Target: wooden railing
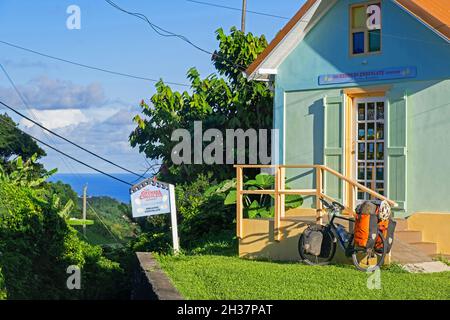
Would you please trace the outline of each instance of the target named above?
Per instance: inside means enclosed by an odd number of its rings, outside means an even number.
[[[274,234],[277,241],[281,240],[281,235],[280,230],[281,220],[285,215],[285,195],[306,195],[315,196],[316,206],[316,222],[323,225],[323,207],[320,198],[326,199],[330,201],[337,201],[325,193],[324,186],[324,174],[328,173],[336,177],[351,192],[343,192],[343,204],[348,212],[353,213],[356,205],[356,197],[358,190],[369,194],[375,199],[387,201],[392,207],[396,207],[397,203],[352,179],[347,177],[336,171],[324,165],[235,165],[236,170],[237,184],[236,212],[237,234],[238,238],[243,238],[243,199],[244,195],[273,195],[274,199]],[[244,169],[273,169],[275,178],[274,189],[268,190],[244,190]],[[316,180],[314,189],[291,189],[287,190],[285,185],[286,169],[310,169],[315,171]]]

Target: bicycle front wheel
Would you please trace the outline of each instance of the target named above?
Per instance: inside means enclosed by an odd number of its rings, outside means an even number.
[[[386,250],[385,239],[381,231],[378,231],[378,239],[379,243],[378,248],[371,249],[361,248],[354,248],[352,256],[353,263],[358,270],[366,272],[372,272],[379,268],[383,265],[385,258],[386,254]]]
[[[307,229],[321,232],[323,236],[320,253],[319,255],[315,255],[310,253],[307,248],[305,232],[303,232],[299,239],[298,246],[298,251],[301,258],[303,262],[309,265],[326,265],[330,263],[334,256],[336,251],[336,243],[335,238],[333,234],[329,229],[324,227],[320,225],[315,225],[307,228]]]

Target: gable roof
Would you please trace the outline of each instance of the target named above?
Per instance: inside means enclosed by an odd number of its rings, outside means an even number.
[[[260,74],[258,70],[270,56],[282,46],[286,39],[292,32],[295,28],[299,28],[301,31],[306,32],[309,25],[308,22],[312,20],[304,19],[307,15],[311,18],[322,3],[328,4],[327,10],[334,5],[337,0],[307,0],[306,2],[294,16],[277,34],[267,47],[245,71],[249,79],[262,79],[267,77],[267,74],[276,72],[268,69],[266,74]],[[419,20],[447,41],[450,42],[450,11],[449,0],[392,0],[393,2]],[[298,27],[303,21],[304,27]],[[291,50],[283,50],[285,54]],[[297,42],[304,38],[304,34],[301,39],[297,39]]]
[[[450,0],[394,0],[399,6],[405,9],[413,15],[418,19],[425,23],[426,25],[439,34],[448,41],[450,41]]]

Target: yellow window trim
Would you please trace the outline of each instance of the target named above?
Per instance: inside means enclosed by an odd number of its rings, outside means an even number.
[[[392,85],[384,85],[382,86],[359,88],[353,88],[343,89],[342,93],[345,95],[345,150],[344,163],[345,161],[344,175],[348,177],[352,178],[354,170],[353,165],[354,150],[353,139],[355,134],[354,115],[354,100],[358,98],[385,97],[387,92],[391,90]],[[344,192],[344,197],[346,197],[346,203],[350,203],[350,199],[355,199],[356,195],[352,195],[350,189],[346,189]]]

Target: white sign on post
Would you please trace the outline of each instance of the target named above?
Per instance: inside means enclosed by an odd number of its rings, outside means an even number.
[[[153,180],[154,179],[147,179],[134,186],[130,189],[130,193],[132,208],[132,216],[135,218],[171,213],[172,236],[173,240],[173,249],[175,253],[179,252],[179,245],[176,210],[175,193],[174,185],[169,184]]]

